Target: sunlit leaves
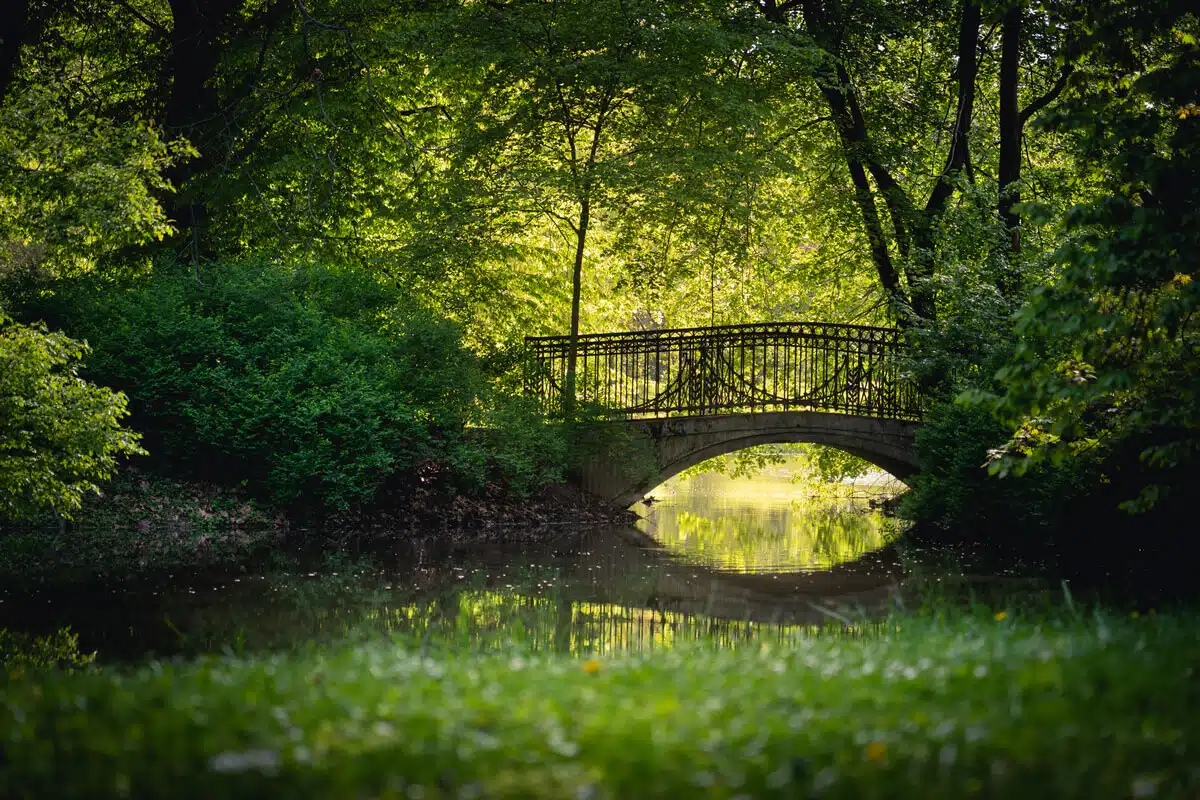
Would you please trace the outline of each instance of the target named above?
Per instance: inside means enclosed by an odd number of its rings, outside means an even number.
[[[161,239],[172,230],[157,197],[170,188],[163,177],[163,169],[192,152],[185,142],[165,144],[154,129],[141,122],[115,122],[72,107],[73,98],[48,86],[37,86],[11,98],[0,109],[0,291],[21,296],[56,279],[88,271],[104,256],[127,246]]]
[[[120,425],[127,413],[125,395],[83,381],[78,375],[81,360],[88,351],[87,345],[39,326],[22,326],[0,314],[0,519],[28,516],[46,508],[68,516],[79,507],[85,494],[98,491],[97,482],[114,474],[119,457],[145,452],[138,446],[139,436]]]

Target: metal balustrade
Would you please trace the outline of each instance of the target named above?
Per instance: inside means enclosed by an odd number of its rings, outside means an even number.
[[[575,395],[578,407],[599,407],[618,417],[643,418],[799,410],[829,411],[888,419],[916,420],[921,417],[922,401],[916,385],[902,374],[899,361],[904,343],[898,329],[842,324],[788,322],[581,335],[577,340]],[[548,416],[562,416],[571,337],[526,337],[528,356],[525,388]]]

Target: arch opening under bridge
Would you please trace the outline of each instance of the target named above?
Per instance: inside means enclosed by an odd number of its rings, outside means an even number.
[[[866,460],[907,483],[918,468],[911,449],[917,421],[879,420],[851,415],[820,412],[794,411],[653,420],[614,421],[603,424],[623,426],[624,441],[618,451],[591,459],[575,477],[578,484],[589,493],[621,507],[632,505],[661,483],[704,460],[761,444],[811,443],[834,447]]]

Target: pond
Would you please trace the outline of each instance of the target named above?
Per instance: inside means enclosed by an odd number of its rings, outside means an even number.
[[[697,636],[729,644],[754,639],[783,639],[829,621],[863,620],[884,612],[892,601],[899,575],[892,559],[862,557],[885,547],[899,533],[899,523],[873,507],[881,494],[877,486],[845,486],[816,495],[792,481],[785,465],[748,480],[709,474],[669,482],[655,491],[650,504],[635,506],[642,519],[634,526],[563,532],[533,543],[460,544],[437,538],[340,552],[275,554],[265,562],[239,569],[164,576],[154,581],[33,596],[6,596],[0,604],[0,627],[45,634],[67,624],[80,636],[80,647],[107,663],[222,652],[241,653],[319,645],[348,638],[399,635],[429,644],[501,649],[512,644],[586,654],[661,647]]]

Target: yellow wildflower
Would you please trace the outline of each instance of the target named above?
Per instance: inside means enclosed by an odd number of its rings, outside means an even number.
[[[867,745],[865,753],[867,760],[872,761],[881,761],[885,759],[887,754],[887,749],[885,744],[881,742],[875,741]]]
[[[599,671],[601,667],[601,662],[596,659],[590,659],[582,663],[582,670],[586,673],[593,674]]]
[[[996,621],[1003,621],[1007,616],[1007,612],[1002,610],[998,612],[993,616]]]

